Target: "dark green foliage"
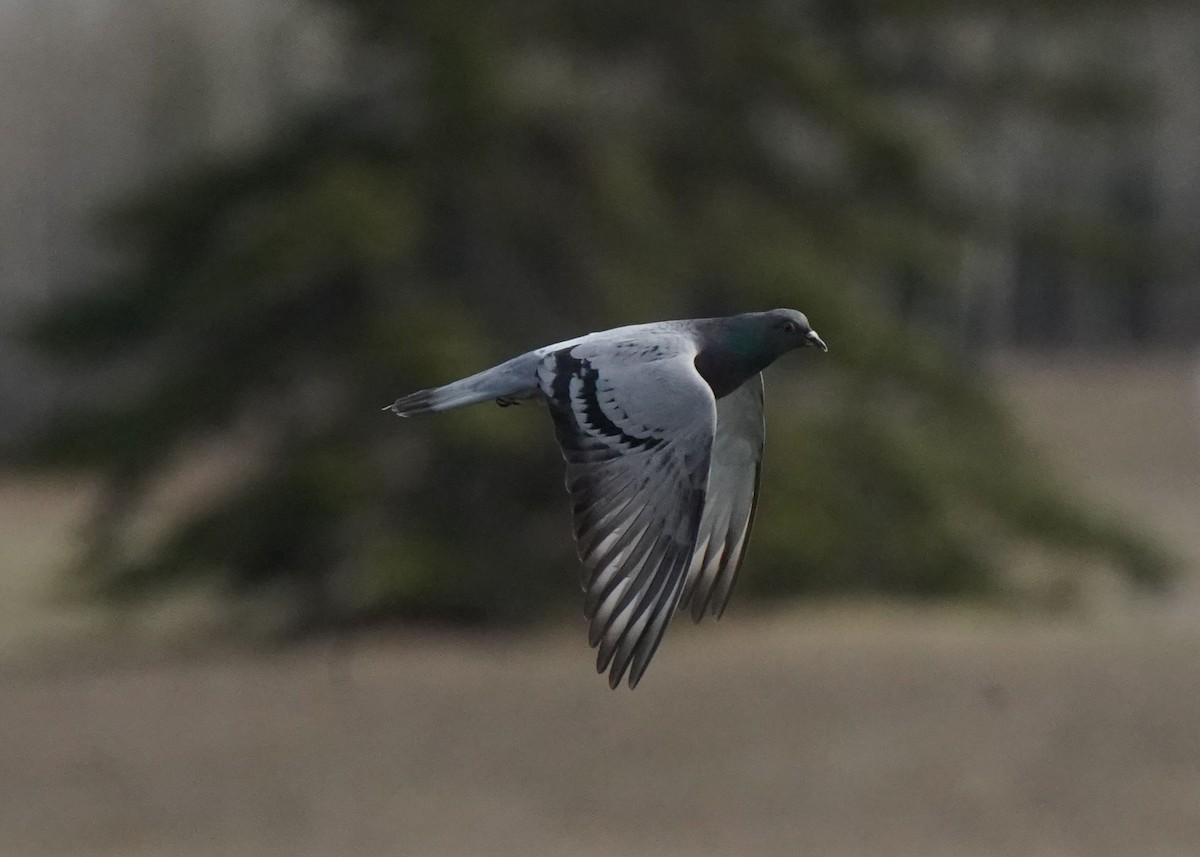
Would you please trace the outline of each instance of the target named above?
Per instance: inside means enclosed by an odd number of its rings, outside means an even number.
[[[892,93],[914,83],[906,64],[880,64],[863,42],[874,21],[862,5],[694,2],[340,2],[360,26],[362,65],[355,92],[280,130],[261,150],[201,165],[115,213],[106,224],[131,261],[122,274],[36,320],[29,338],[49,355],[118,372],[125,383],[31,439],[22,453],[28,463],[101,472],[109,484],[82,572],[103,593],[140,594],[192,575],[217,576],[237,592],[287,584],[308,621],[385,612],[477,619],[521,616],[574,594],[567,507],[548,421],[537,407],[501,412],[486,407],[400,423],[378,409],[398,394],[447,381],[544,342],[621,323],[788,305],[805,309],[832,348],[826,360],[785,360],[769,379],[772,401],[763,509],[746,579],[760,594],[855,588],[927,595],[985,591],[997,584],[998,549],[1029,541],[1111,558],[1139,581],[1161,580],[1165,563],[1139,540],[1075,507],[1044,476],[978,378],[927,329],[900,319],[897,282],[922,305],[941,305],[962,240],[995,229],[985,205],[949,195],[938,176],[941,141],[897,106]],[[193,440],[237,431],[266,451],[233,488],[183,517],[153,546],[131,545],[129,533],[147,486]],[[879,10],[915,33],[952,13],[950,4],[894,2]],[[942,77],[925,84],[952,105],[962,95]],[[1002,75],[980,88],[1002,101],[1013,93]]]

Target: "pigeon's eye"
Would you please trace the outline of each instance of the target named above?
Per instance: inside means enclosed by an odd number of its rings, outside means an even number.
[[[798,326],[796,322],[790,320],[783,322],[782,327],[783,331],[788,334],[793,334],[797,332]]]

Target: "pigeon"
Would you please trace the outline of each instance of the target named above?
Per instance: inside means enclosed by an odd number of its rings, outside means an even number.
[[[493,400],[505,406],[536,398],[547,403],[566,465],[566,486],[572,498],[574,534],[580,559],[590,646],[598,649],[596,668],[616,690],[627,672],[630,689],[639,683],[675,611],[688,608],[697,623],[708,613],[719,619],[727,604],[745,554],[757,500],[764,435],[762,371],[784,353],[801,346],[828,350],[803,313],[789,308],[724,317],[639,324],[589,334],[535,349],[464,379],[404,396],[383,409],[405,418]]]

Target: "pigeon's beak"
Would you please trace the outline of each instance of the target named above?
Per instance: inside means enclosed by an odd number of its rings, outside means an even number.
[[[826,344],[815,331],[811,330],[806,334],[806,346],[811,347],[819,347],[824,352],[829,351]]]

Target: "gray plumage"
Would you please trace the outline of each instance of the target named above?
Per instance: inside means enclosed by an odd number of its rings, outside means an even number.
[[[808,345],[827,349],[801,312],[782,309],[727,317],[634,325],[578,337],[531,351],[468,378],[400,398],[386,409],[404,417],[497,399],[502,405],[539,397],[548,404],[566,465],[566,486],[573,499],[574,533],[581,562],[590,645],[598,649],[597,671],[609,673],[609,687],[617,687],[627,672],[631,689],[639,682],[675,610],[690,607],[693,620],[723,613],[744,557],[756,505],[764,434],[762,370],[787,350]]]

